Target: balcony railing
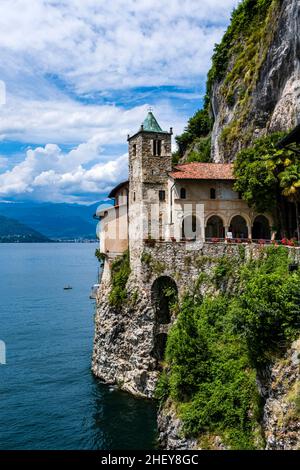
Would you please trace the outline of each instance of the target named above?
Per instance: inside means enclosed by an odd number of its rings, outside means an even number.
[[[294,239],[283,239],[279,240],[263,239],[236,238],[225,238],[212,237],[208,238],[205,238],[205,243],[209,243],[214,244],[218,243],[231,244],[247,244],[268,245],[279,246],[300,247],[300,242]],[[156,244],[169,243],[189,243],[198,242],[202,240],[195,238],[183,238],[177,239],[172,237],[170,238],[166,238],[154,239],[150,238],[148,239],[144,239],[144,243],[149,246],[155,246]]]

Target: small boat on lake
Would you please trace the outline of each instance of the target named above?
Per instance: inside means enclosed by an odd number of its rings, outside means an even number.
[[[65,285],[63,289],[66,290],[72,290],[72,286],[68,285],[66,285],[66,287]]]

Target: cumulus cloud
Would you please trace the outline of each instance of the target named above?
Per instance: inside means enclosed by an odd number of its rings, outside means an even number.
[[[2,108],[0,118],[0,140],[12,140],[27,143],[41,143],[54,142],[60,144],[75,144],[89,140],[94,137],[104,145],[119,144],[126,142],[127,134],[135,131],[144,119],[148,106],[137,106],[127,110],[119,106],[111,105],[83,104],[63,96],[59,99],[47,100],[35,100],[15,98],[10,96],[6,106]],[[186,120],[166,101],[160,101],[157,105],[161,126],[173,126],[179,133]]]
[[[159,0],[116,0],[109,2],[102,0],[49,0],[2,0],[0,4],[0,40],[1,48],[4,52],[8,50],[13,54],[12,59],[14,68],[23,67],[28,62],[39,71],[58,76],[80,93],[111,89],[121,89],[125,87],[175,85],[193,83],[206,73],[214,43],[219,40],[233,8],[238,0],[173,0],[166,2]]]
[[[0,0],[0,79],[6,83],[6,104],[0,108],[0,142],[16,142],[30,145],[21,162],[19,154],[15,166],[7,164],[10,156],[0,155],[0,197],[30,197],[43,200],[67,200],[82,201],[108,191],[127,175],[126,135],[135,132],[145,116],[148,101],[153,105],[161,126],[167,129],[172,125],[176,134],[181,132],[192,109],[200,104],[200,93],[204,86],[214,44],[221,39],[232,10],[239,0],[172,0],[163,2],[159,0],[41,0]],[[115,152],[114,147],[123,145],[123,150]],[[195,103],[194,107],[186,105],[189,100]],[[73,150],[66,151],[66,145]]]
[[[28,149],[25,159],[11,170],[0,174],[0,196],[14,195],[16,196],[21,194],[35,199],[59,201],[61,200],[81,202],[87,198],[96,199],[102,194],[106,193],[122,179],[127,179],[127,153],[113,160],[102,157],[103,162],[94,164],[89,168],[83,165],[83,161],[87,163],[100,156],[101,149],[95,137],[89,141],[70,151],[65,153],[56,144],[48,144],[44,147],[39,147],[35,149]]]
[[[0,157],[0,197],[22,197],[42,200],[83,202],[87,200],[93,200],[108,192],[121,180],[127,178],[127,153],[120,156],[117,152],[112,156],[104,151],[118,144],[122,144],[126,147],[127,134],[135,132],[146,115],[147,107],[143,106],[127,110],[112,106],[86,106],[78,103],[68,102],[51,102],[46,106],[32,106],[29,102],[21,109],[18,118],[14,120],[14,112],[5,111],[7,117],[0,119],[0,133],[19,141],[30,142],[39,142],[40,138],[57,142],[34,148],[30,148],[26,151],[24,160],[17,164],[10,170],[5,170],[8,159],[4,157]],[[168,129],[169,124],[174,125],[177,131],[181,130],[185,121],[177,114],[167,102],[161,102],[159,107],[160,111],[160,122],[163,128]],[[62,143],[80,141],[76,146],[67,152],[63,151],[57,143]],[[66,108],[69,112],[65,120]]]

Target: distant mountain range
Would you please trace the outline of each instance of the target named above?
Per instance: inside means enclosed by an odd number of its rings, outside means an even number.
[[[77,204],[61,203],[37,203],[33,202],[15,203],[6,203],[0,202],[0,215],[13,219],[17,219],[21,224],[25,224],[46,237],[53,239],[67,240],[72,239],[96,239],[96,229],[97,221],[92,218],[101,202],[87,206]]]
[[[37,231],[26,225],[19,222],[19,221],[2,216],[0,216],[0,243],[7,243],[42,242],[50,242],[49,238],[48,238]]]

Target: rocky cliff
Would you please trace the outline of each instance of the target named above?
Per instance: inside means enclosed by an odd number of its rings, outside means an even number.
[[[238,151],[249,144],[253,139],[269,132],[288,129],[296,125],[300,117],[300,0],[245,0],[239,8],[221,44],[216,50],[208,81],[208,94],[210,105],[206,104],[201,125],[202,133],[199,138],[206,138],[208,107],[213,116],[212,145],[212,157],[216,162],[233,160]],[[163,352],[168,331],[174,322],[174,317],[166,311],[166,302],[162,294],[171,284],[164,284],[167,279],[175,281],[179,299],[196,285],[200,295],[213,294],[214,288],[206,281],[215,277],[217,267],[222,275],[224,266],[218,267],[220,259],[229,258],[239,264],[240,258],[251,259],[259,256],[260,247],[247,246],[244,251],[238,246],[205,244],[197,249],[187,250],[185,245],[166,243],[163,248],[159,245],[146,247],[139,263],[139,269],[134,265],[126,286],[125,301],[120,309],[109,302],[111,287],[110,281],[103,283],[98,293],[93,361],[93,373],[107,383],[116,383],[123,389],[133,394],[149,398],[153,397],[158,375],[163,367]],[[294,343],[283,359],[273,362],[259,377],[257,382],[264,404],[262,427],[267,449],[297,449],[300,445],[299,404],[299,341]],[[186,438],[174,403],[170,399],[161,407],[158,418],[161,447],[169,449],[207,448],[224,449],[225,445],[219,435],[206,435],[206,442]],[[234,291],[234,283],[226,281],[228,290]]]
[[[263,400],[262,429],[265,444],[261,449],[270,450],[300,450],[300,422],[299,418],[300,412],[300,339],[297,339],[283,357],[277,360],[262,372],[257,379],[257,385]],[[158,419],[159,441],[162,448],[170,450],[183,449],[198,449],[225,450],[226,448],[219,435],[210,435],[203,441],[184,437],[183,426],[174,406],[170,400],[159,410]]]
[[[157,362],[153,356],[153,331],[155,327],[155,318],[153,309],[149,300],[149,294],[142,284],[132,277],[128,282],[127,288],[128,294],[128,300],[121,309],[110,304],[108,297],[112,286],[108,283],[103,283],[99,290],[97,298],[97,310],[95,318],[95,334],[92,366],[93,374],[108,384],[116,384],[122,389],[135,395],[149,398],[153,397],[156,382],[158,377]]]
[[[300,0],[273,0],[264,2],[246,1],[244,5],[249,4],[249,11],[243,12],[244,16],[241,20],[245,23],[245,27],[241,27],[234,18],[215,56],[214,67],[221,61],[225,62],[225,69],[218,73],[209,72],[213,78],[209,86],[211,109],[214,120],[212,135],[212,159],[217,162],[233,160],[237,152],[248,144],[255,138],[270,132],[281,130],[288,130],[296,125],[300,118]],[[250,16],[251,8],[254,9],[257,4],[266,5],[257,7],[257,13]],[[229,50],[223,58],[225,46]],[[248,24],[245,18],[249,17]]]
[[[168,331],[174,320],[174,315],[169,314],[163,290],[168,289],[174,284],[180,296],[195,283],[199,275],[199,269],[204,273],[211,273],[220,256],[227,254],[238,259],[240,255],[239,246],[218,244],[213,245],[207,244],[199,246],[199,250],[186,251],[187,243],[158,243],[152,247],[145,247],[139,267],[133,265],[124,292],[125,298],[121,305],[117,306],[110,302],[110,293],[112,289],[111,278],[107,264],[97,296],[97,308],[95,318],[95,333],[92,366],[93,373],[99,378],[109,384],[116,384],[124,390],[137,396],[153,398],[155,387],[161,366],[164,344]],[[257,256],[257,247],[248,245],[249,256]],[[200,287],[204,292],[205,288],[204,284]]]
[[[166,289],[170,289],[170,279],[176,280],[177,291],[180,300],[188,290],[199,296],[217,293],[220,289],[224,292],[235,292],[237,286],[236,279],[244,262],[261,258],[264,247],[250,245],[243,247],[236,245],[206,244],[193,251],[186,251],[186,245],[169,242],[162,247],[160,243],[146,247],[142,255],[138,276],[134,268],[130,273],[126,286],[126,297],[121,307],[111,304],[112,282],[106,274],[98,293],[95,323],[95,337],[92,369],[95,375],[106,383],[116,384],[122,389],[137,396],[153,398],[158,377],[164,366],[163,357],[165,341],[170,328],[173,324],[177,314],[174,311],[166,321],[167,314],[164,294]],[[270,364],[264,371],[258,374],[257,386],[264,404],[260,435],[265,435],[265,441],[261,441],[257,447],[271,449],[297,449],[300,445],[299,398],[299,383],[300,341],[296,341],[283,357]],[[175,402],[169,398],[160,408],[158,416],[159,444],[163,449],[215,449],[222,450],[228,448],[219,434],[209,434],[197,439],[185,436],[183,424]],[[288,248],[291,261],[300,262],[300,251],[292,248]],[[225,258],[233,265],[227,277]]]
[[[266,373],[266,378],[261,380],[261,392],[265,400],[263,419],[263,428],[265,436],[267,450],[299,450],[300,446],[300,421],[299,417],[300,413],[300,338],[292,344],[290,349],[281,360],[275,362]]]
[[[169,311],[168,302],[164,292],[174,286],[180,298],[196,283],[200,275],[212,278],[212,274],[221,256],[227,256],[238,261],[242,255],[239,245],[209,244],[199,243],[199,249],[195,249],[195,242],[191,242],[194,250],[187,250],[188,243],[156,243],[154,247],[146,246],[142,255],[139,268],[133,265],[124,292],[124,300],[121,305],[117,306],[110,301],[110,294],[112,286],[109,270],[105,268],[105,273],[97,297],[97,309],[95,317],[95,333],[92,366],[93,373],[99,378],[109,384],[117,384],[120,388],[138,396],[152,398],[163,358],[164,347],[168,331],[176,317]],[[254,245],[245,246],[245,256],[249,258],[259,256],[260,248]],[[203,295],[214,290],[214,287],[203,282],[199,286],[199,291]],[[229,289],[234,289],[230,282]]]

